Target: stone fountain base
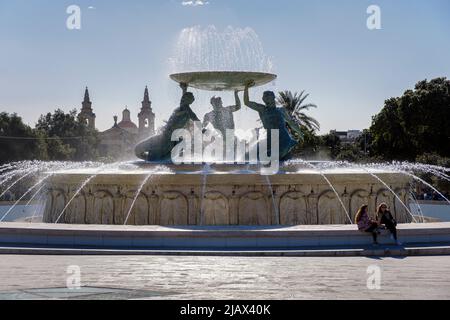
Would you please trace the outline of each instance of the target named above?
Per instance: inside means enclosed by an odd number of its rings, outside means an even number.
[[[387,202],[399,223],[411,222],[411,217],[404,207],[380,181],[363,170],[344,169],[325,171],[325,176],[331,183],[342,200],[342,204],[324,177],[316,171],[312,170],[290,168],[277,175],[265,176],[242,170],[244,166],[214,166],[214,173],[204,174],[201,166],[166,166],[155,170],[155,166],[148,165],[154,173],[143,186],[138,196],[137,192],[145,179],[149,176],[149,172],[144,169],[134,171],[126,170],[103,172],[86,182],[95,172],[84,170],[72,171],[54,174],[48,181],[47,198],[43,222],[53,223],[61,216],[59,223],[78,224],[124,224],[129,212],[128,225],[153,225],[172,226],[205,225],[217,226],[250,225],[266,226],[275,225],[291,225],[344,224],[350,223],[345,210],[349,213],[352,220],[359,207],[364,204],[368,204],[370,213],[375,213],[377,204]],[[394,172],[373,172],[391,188],[406,205],[407,203],[410,177]],[[73,198],[83,183],[87,183],[78,194]],[[136,198],[134,206],[129,209]]]

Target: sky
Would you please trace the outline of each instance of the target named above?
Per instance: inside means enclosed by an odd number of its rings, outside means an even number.
[[[213,25],[220,31],[229,26],[240,28],[250,27],[256,32],[267,56],[272,60],[278,80],[266,88],[273,90],[307,91],[310,95],[307,101],[319,106],[310,112],[321,124],[321,134],[333,130],[363,129],[370,126],[372,117],[380,111],[386,99],[400,95],[420,80],[438,77],[450,77],[450,0],[275,0],[141,0],[120,1],[114,0],[0,0],[0,111],[15,112],[33,127],[40,115],[61,108],[66,111],[76,108],[80,110],[85,86],[89,87],[98,129],[105,130],[113,126],[113,115],[120,115],[125,106],[129,108],[136,123],[145,86],[148,85],[158,126],[168,118],[180,99],[177,85],[169,79],[170,63],[178,37],[183,29],[195,26],[202,28]],[[71,30],[66,27],[67,9],[72,4],[81,8],[81,30]],[[369,16],[366,9],[371,5],[378,5],[381,11],[381,29],[370,30],[366,23]],[[245,108],[235,115],[237,126],[245,127],[249,125],[248,117],[257,119],[254,112]],[[209,107],[206,99],[199,99],[192,109],[202,118]],[[226,102],[232,102],[232,93],[222,93]],[[252,100],[260,101],[259,90],[252,93]]]

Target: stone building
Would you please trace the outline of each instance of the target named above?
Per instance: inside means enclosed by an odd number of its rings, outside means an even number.
[[[112,127],[105,131],[99,132],[100,143],[99,144],[99,152],[101,156],[116,159],[127,159],[134,158],[134,147],[139,140],[146,138],[155,134],[155,115],[152,109],[147,86],[144,92],[144,97],[141,109],[138,115],[138,126],[131,120],[131,113],[127,106],[122,112],[122,118],[119,123],[116,115],[113,117],[114,123]],[[93,111],[92,105],[89,94],[88,88],[86,88],[84,99],[82,103],[82,108],[78,116],[81,121],[85,121],[90,128],[95,128],[95,122],[96,116]]]
[[[363,132],[359,130],[354,130],[342,131],[332,130],[331,129],[330,134],[337,136],[339,138],[341,142],[346,143],[351,143],[355,141],[364,134],[363,133]]]
[[[85,92],[84,99],[82,103],[82,106],[81,111],[78,116],[80,121],[85,121],[88,126],[89,127],[93,129],[95,128],[95,122],[96,116],[93,112],[92,106],[92,102],[90,100],[89,94],[88,87],[86,87]]]
[[[118,117],[114,115],[114,125],[109,129],[105,131],[99,133],[100,142],[99,147],[99,152],[101,156],[105,157],[109,157],[115,159],[128,158],[129,155],[133,155],[134,146],[137,141],[137,132],[138,128],[134,123],[130,121],[126,121],[124,126],[123,119],[120,123],[117,123]],[[129,111],[126,109],[122,112],[129,115]]]
[[[155,134],[155,115],[152,110],[151,106],[151,102],[149,98],[149,94],[147,85],[144,92],[144,99],[141,104],[142,104],[141,112],[138,114],[139,126],[139,139],[144,139]]]

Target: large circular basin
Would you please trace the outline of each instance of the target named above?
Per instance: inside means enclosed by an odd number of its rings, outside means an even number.
[[[194,72],[178,73],[170,75],[171,79],[179,83],[185,83],[194,88],[209,91],[232,91],[237,90],[241,91],[245,89],[246,84],[250,84],[251,87],[256,86],[261,86],[274,81],[277,77],[275,74],[259,72],[226,71],[205,71],[203,72]]]

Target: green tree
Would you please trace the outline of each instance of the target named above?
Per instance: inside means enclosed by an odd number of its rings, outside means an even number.
[[[371,152],[370,145],[371,147],[372,141],[372,136],[370,130],[366,129],[364,129],[362,135],[356,139],[355,143],[361,152],[363,152],[363,153],[365,157],[369,157]]]
[[[427,153],[435,153],[443,157],[450,157],[450,81],[445,78],[437,78],[430,81],[424,80],[416,84],[414,90],[407,90],[401,97],[391,98],[385,101],[385,105],[381,112],[373,118],[370,134],[372,141],[370,147],[373,155],[382,157],[389,160],[415,160],[417,156]]]
[[[0,163],[4,163],[25,160],[29,160],[45,158],[46,152],[45,141],[38,137],[31,127],[23,123],[22,118],[15,113],[11,114],[4,112],[0,113]]]
[[[78,121],[76,109],[66,113],[59,108],[53,113],[48,113],[40,117],[36,126],[36,131],[47,138],[47,148],[48,158],[52,160],[71,160],[75,161],[94,160],[98,158],[98,131],[91,129],[82,121]]]
[[[365,159],[366,157],[363,151],[357,143],[346,143],[341,145],[337,154],[335,158],[336,160],[340,161],[359,162]]]
[[[295,121],[302,127],[306,128],[307,131],[316,131],[320,129],[320,125],[318,121],[312,117],[307,115],[305,111],[308,111],[312,108],[318,108],[315,104],[310,103],[304,104],[305,100],[309,97],[309,94],[305,94],[305,90],[299,93],[293,93],[290,91],[280,91],[277,99],[277,103],[284,107],[292,116]]]
[[[439,166],[443,167],[450,168],[450,157],[442,157],[435,153],[426,153],[417,157],[416,161],[422,163]],[[450,182],[444,179],[440,178],[433,174],[429,173],[423,173],[419,176],[429,183],[430,183],[442,192],[450,192]]]
[[[331,157],[334,159],[337,157],[340,151],[341,147],[341,142],[338,136],[332,133],[322,136],[322,143],[330,152]]]
[[[316,159],[320,150],[321,144],[321,137],[317,136],[314,130],[308,130],[305,128],[303,128],[303,139],[301,139],[298,145],[293,149],[291,153],[291,157],[296,157],[304,159]]]

